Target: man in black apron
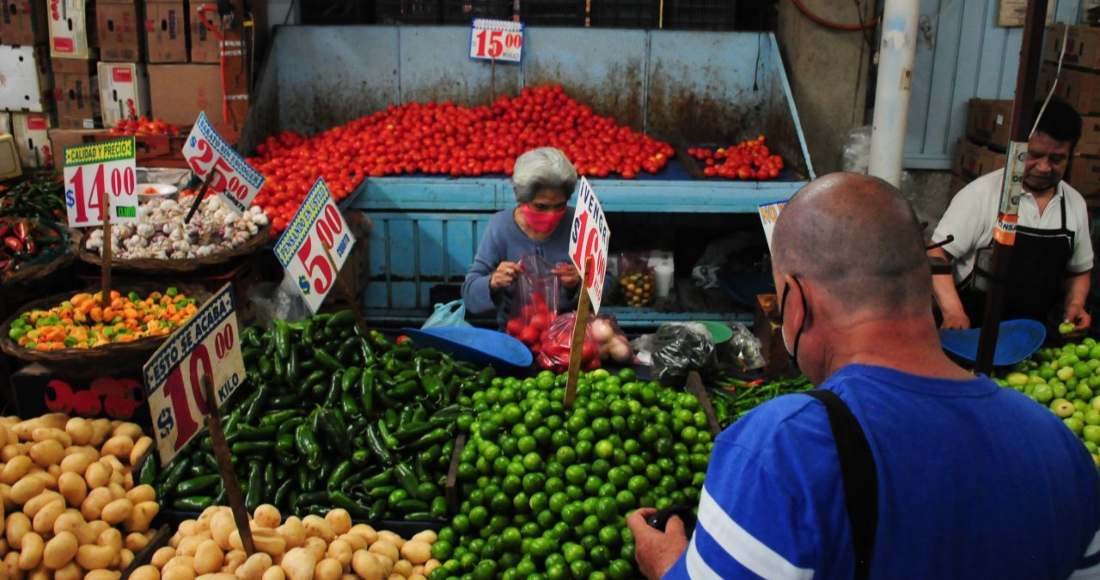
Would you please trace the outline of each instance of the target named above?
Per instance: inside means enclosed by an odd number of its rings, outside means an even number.
[[[1075,189],[1062,181],[1081,131],[1081,118],[1067,102],[1056,98],[1049,103],[1029,142],[1016,237],[1009,270],[1005,278],[1006,292],[1002,320],[1027,318],[1047,323],[1061,321],[1072,322],[1077,330],[1087,329],[1092,320],[1084,307],[1088,293],[1093,256],[1084,199]],[[1003,169],[976,179],[956,195],[933,235],[933,242],[940,242],[953,235],[953,242],[929,251],[930,257],[952,261],[952,275],[941,274],[933,277],[934,292],[943,317],[942,328],[960,329],[980,326],[984,313],[986,294],[991,282],[992,236],[999,209]]]

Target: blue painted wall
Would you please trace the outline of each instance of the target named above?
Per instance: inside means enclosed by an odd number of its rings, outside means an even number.
[[[931,44],[919,33],[906,138],[905,161],[906,168],[925,169],[949,169],[957,139],[964,134],[967,101],[972,97],[1010,99],[1014,97],[1022,28],[1004,28],[996,25],[1000,0],[921,0],[921,20],[932,34]],[[1073,13],[1074,0],[1049,0],[1055,3],[1055,20],[1077,22],[1077,15]]]

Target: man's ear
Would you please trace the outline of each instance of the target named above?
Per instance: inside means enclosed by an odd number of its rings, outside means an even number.
[[[786,303],[782,305],[783,309],[782,315],[785,322],[789,322],[793,328],[801,328],[805,321],[806,312],[804,307],[805,301],[804,289],[797,279],[789,274],[785,274],[783,278],[785,288],[784,292],[787,292]]]

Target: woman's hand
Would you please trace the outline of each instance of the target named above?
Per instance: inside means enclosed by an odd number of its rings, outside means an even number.
[[[561,264],[552,270],[552,273],[557,276],[564,286],[570,289],[574,289],[579,284],[581,276],[579,272],[575,266],[570,264]]]
[[[515,282],[516,274],[522,271],[521,265],[513,262],[504,261],[499,264],[497,268],[492,274],[490,278],[490,289],[494,291],[509,287]]]

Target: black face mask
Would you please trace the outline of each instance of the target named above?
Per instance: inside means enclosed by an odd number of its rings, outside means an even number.
[[[785,347],[793,358],[797,366],[798,363],[798,353],[800,341],[803,330],[803,324],[799,324],[794,341],[793,349],[787,345],[785,335],[783,337]],[[807,315],[807,304],[803,288],[798,278],[792,275],[791,277],[795,284],[797,284],[800,290],[801,299],[803,310],[803,323]],[[786,311],[786,301],[791,287],[788,283],[784,289],[781,304],[780,314],[782,319]]]

